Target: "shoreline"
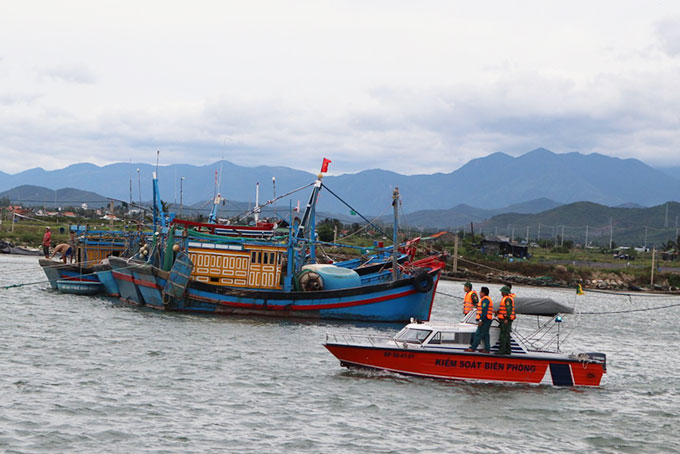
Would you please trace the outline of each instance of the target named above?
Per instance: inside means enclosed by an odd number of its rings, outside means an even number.
[[[449,272],[443,272],[440,280],[464,283],[469,280],[474,280],[477,282],[482,282],[498,284],[503,284],[510,283],[524,286],[542,288],[549,288],[570,289],[575,291],[578,283],[563,283],[559,281],[542,281],[532,277],[515,275],[502,277],[489,274],[483,279],[459,272],[457,276]],[[631,286],[635,288],[621,288],[617,286],[611,286],[607,283],[603,287],[598,285],[594,286],[581,284],[584,291],[587,291],[625,295],[659,295],[680,296],[680,290],[674,290],[661,288],[651,289],[645,287]]]

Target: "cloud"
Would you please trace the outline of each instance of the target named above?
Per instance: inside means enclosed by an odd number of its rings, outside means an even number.
[[[673,17],[664,19],[657,22],[655,27],[656,35],[660,43],[662,49],[668,56],[675,57],[680,55],[680,17]]]
[[[242,165],[282,165],[315,172],[323,156],[333,159],[332,171],[342,173],[378,167],[402,173],[451,172],[473,158],[499,151],[517,155],[541,146],[560,152],[594,152],[623,157],[635,157],[651,163],[677,164],[677,145],[680,141],[680,121],[674,113],[680,111],[680,96],[675,89],[680,83],[680,75],[671,71],[643,72],[621,75],[603,74],[584,84],[563,77],[527,72],[510,73],[492,83],[426,88],[378,86],[357,95],[352,103],[302,103],[283,97],[217,97],[201,103],[156,105],[145,109],[118,109],[110,107],[94,117],[79,115],[64,108],[48,108],[39,103],[21,108],[0,103],[0,136],[5,138],[2,145],[7,152],[30,151],[31,160],[47,168],[62,167],[74,162],[88,161],[100,164],[124,161],[153,161],[158,148],[163,162],[206,164],[223,158]]]
[[[41,69],[38,72],[41,78],[59,82],[78,84],[83,84],[87,85],[96,83],[97,79],[90,69],[79,65],[61,65]]]
[[[11,106],[24,105],[31,104],[35,102],[43,96],[39,94],[0,94],[0,105]]]

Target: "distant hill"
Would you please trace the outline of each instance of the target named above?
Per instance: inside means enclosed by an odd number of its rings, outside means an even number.
[[[78,206],[85,202],[92,208],[105,206],[109,203],[109,199],[98,194],[73,188],[66,188],[55,190],[33,185],[23,185],[0,193],[0,198],[8,198],[13,203],[19,203],[25,206],[44,206],[48,208],[55,208],[61,206]]]
[[[674,167],[664,167],[658,168],[658,170],[675,179],[680,179],[680,166],[676,166]]]
[[[535,213],[540,212],[560,206],[560,204],[549,199],[541,198],[493,210],[489,210],[470,206],[465,204],[460,204],[452,208],[445,210],[421,210],[409,213],[400,221],[404,224],[414,227],[429,229],[447,229],[452,230],[456,228],[469,226],[471,222],[476,224],[484,221],[498,214],[505,213]],[[380,219],[387,223],[391,222],[391,216],[385,216]]]
[[[405,175],[379,169],[366,170],[358,173],[324,177],[324,185],[366,216],[387,215],[390,211],[393,188],[399,187],[404,212],[411,213],[423,210],[450,210],[462,204],[487,210],[497,210],[517,204],[517,212],[522,212],[522,204],[529,200],[546,199],[562,204],[585,200],[609,206],[631,203],[643,206],[651,206],[676,198],[680,191],[680,180],[634,159],[618,159],[594,153],[588,155],[577,153],[556,154],[542,147],[517,157],[496,153],[472,160],[454,172],[425,175]],[[159,167],[159,184],[163,201],[178,203],[181,198],[186,205],[208,200],[213,197],[216,175],[222,169],[220,191],[227,200],[255,201],[255,183],[260,182],[260,200],[274,198],[272,178],[276,177],[276,195],[314,182],[315,174],[284,167],[261,166],[255,167],[241,167],[225,160],[211,165],[199,166],[181,164]],[[0,190],[28,184],[55,189],[68,186],[125,201],[151,200],[151,176],[156,167],[146,164],[117,163],[101,167],[84,163],[52,171],[35,168],[13,175],[0,173]],[[331,213],[347,213],[349,209],[328,191],[322,191],[319,201],[319,210]],[[306,202],[310,190],[306,189],[278,202],[280,206]]]
[[[590,202],[578,202],[558,207],[538,214],[522,214],[510,213],[497,215],[479,225],[479,229],[486,233],[511,236],[514,230],[516,239],[525,239],[528,226],[530,239],[535,241],[538,237],[540,225],[541,239],[554,238],[561,235],[564,225],[564,238],[580,244],[585,244],[586,226],[588,227],[588,242],[603,245],[609,245],[610,229],[610,220],[613,227],[613,241],[619,245],[640,247],[645,245],[645,226],[647,231],[647,246],[658,245],[669,240],[675,240],[678,231],[680,215],[680,203],[673,202],[648,208],[631,208],[609,207]]]

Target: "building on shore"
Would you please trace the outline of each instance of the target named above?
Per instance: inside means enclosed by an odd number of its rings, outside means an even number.
[[[529,254],[528,245],[524,245],[511,241],[508,237],[492,236],[484,239],[480,242],[481,248],[481,252],[487,255],[495,255],[510,256],[516,258],[528,258]]]

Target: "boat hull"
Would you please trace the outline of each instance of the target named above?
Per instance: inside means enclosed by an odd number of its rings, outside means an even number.
[[[115,278],[121,291],[121,298],[129,302],[146,305],[154,308],[184,312],[274,317],[279,318],[300,318],[384,322],[406,322],[413,318],[421,320],[429,320],[434,297],[441,272],[439,268],[429,271],[434,285],[426,291],[419,291],[411,277],[394,282],[344,289],[312,292],[293,292],[238,289],[218,286],[192,281],[188,284],[182,298],[164,299],[164,289],[170,274],[148,264],[134,264],[118,258],[111,258]]]
[[[96,283],[102,284],[99,286],[91,286],[99,288],[99,293],[103,293],[108,296],[117,297],[120,295],[117,284],[113,277],[111,267],[103,264],[98,264],[94,266],[85,267],[74,264],[65,264],[45,259],[40,259],[39,262],[49,281],[52,289],[59,290],[57,281],[68,281]]]
[[[536,355],[499,355],[470,352],[446,352],[409,349],[326,343],[325,347],[340,361],[343,367],[368,368],[393,372],[401,374],[439,379],[560,386],[599,386],[605,369],[602,363],[589,361]]]
[[[81,295],[95,295],[101,293],[103,290],[103,284],[99,282],[71,280],[57,280],[57,289],[62,293]]]

